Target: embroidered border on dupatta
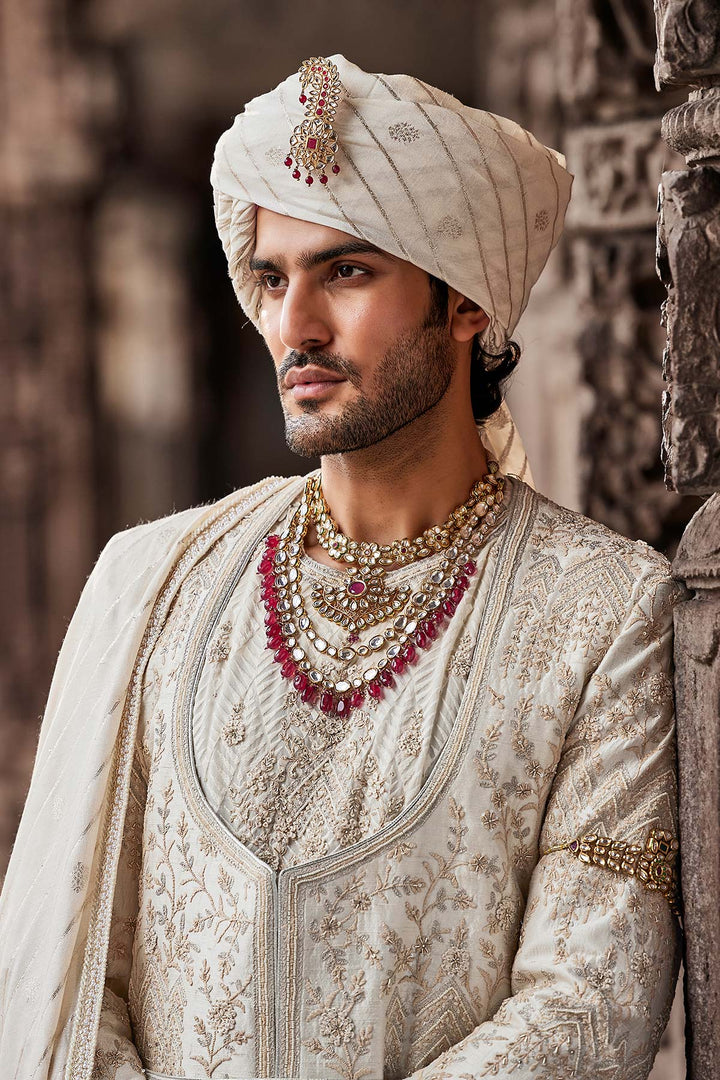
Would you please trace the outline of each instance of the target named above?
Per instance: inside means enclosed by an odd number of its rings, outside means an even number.
[[[207,547],[252,507],[290,481],[284,477],[270,477],[253,486],[239,502],[229,508],[223,507],[216,516],[189,535],[189,543],[171,569],[155,601],[133,667],[115,749],[108,785],[109,789],[100,845],[99,870],[84,952],[83,964],[65,1071],[65,1080],[90,1080],[94,1069],[95,1051],[100,1014],[116,875],[124,823],[144,670],[180,583],[189,569]]]

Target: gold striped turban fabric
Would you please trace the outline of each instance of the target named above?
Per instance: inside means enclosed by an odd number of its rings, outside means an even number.
[[[247,316],[258,325],[260,290],[248,264],[254,250],[256,206],[334,228],[359,237],[441,279],[482,307],[491,320],[479,339],[490,353],[502,352],[528,302],[530,291],[561,234],[572,182],[562,154],[547,147],[515,122],[486,111],[467,107],[452,96],[411,76],[367,73],[338,54],[315,61],[322,77],[330,79],[317,129],[332,132],[327,168],[303,168],[298,161],[298,134],[324,89],[321,81],[313,98],[313,60],[269,92],[250,101],[217,143],[211,174],[216,223],[237,297]]]

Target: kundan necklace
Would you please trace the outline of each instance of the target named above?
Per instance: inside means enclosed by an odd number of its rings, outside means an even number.
[[[474,485],[467,501],[453,511],[445,524],[429,529],[413,542],[406,538],[386,545],[358,542],[342,535],[333,521],[322,494],[319,477],[308,477],[300,503],[283,533],[268,536],[257,571],[261,575],[267,642],[284,678],[291,681],[305,703],[317,702],[321,711],[342,716],[363,705],[366,694],[378,700],[417,659],[418,650],[429,648],[445,620],[452,618],[476,568],[474,558],[496,520],[505,482],[495,461],[490,461],[488,474]],[[347,631],[347,645],[338,648],[328,643],[312,624],[299,587],[302,579],[300,564],[306,532],[313,523],[323,549],[348,567],[345,583],[333,589],[315,588],[311,599],[317,611]],[[444,553],[440,565],[428,574],[415,594],[407,588],[389,589],[384,579],[388,566],[411,564],[436,552]],[[322,658],[332,658],[339,667],[332,679],[315,666]],[[367,663],[361,677],[350,677],[350,665]],[[365,630],[371,635],[361,643]]]
[[[388,589],[385,582],[387,567],[408,565],[450,547],[463,527],[476,520],[475,509],[486,494],[481,513],[494,503],[497,486],[479,481],[475,483],[466,502],[454,510],[443,525],[431,527],[414,541],[405,538],[386,545],[357,542],[341,533],[333,520],[323,495],[320,478],[316,477],[311,483],[310,513],[316,528],[318,542],[332,558],[348,564],[346,581],[339,587],[330,589],[317,584],[312,591],[312,605],[322,615],[341,626],[349,629],[349,644],[358,639],[355,632],[360,619],[360,627],[381,622],[404,608],[410,596],[408,588]]]

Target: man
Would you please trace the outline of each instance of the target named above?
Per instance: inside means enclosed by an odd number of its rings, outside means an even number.
[[[262,333],[276,370],[289,445],[323,462],[309,477],[266,480],[227,499],[119,534],[102,553],[69,629],[50,695],[33,781],[2,901],[2,1076],[19,1078],[300,1077],[441,1080],[473,1076],[646,1078],[670,1009],[679,960],[673,866],[676,807],[670,640],[676,589],[663,557],[537,495],[499,388],[519,356],[510,335],[561,229],[571,184],[562,157],[511,122],[470,108],[412,78],[370,75],[337,56],[311,59],[274,91],[250,103],[219,142],[212,174],[218,227],[240,302]]]

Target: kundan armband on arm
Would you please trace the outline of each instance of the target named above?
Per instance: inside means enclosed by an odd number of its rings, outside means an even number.
[[[650,891],[660,891],[666,898],[673,913],[677,916],[681,915],[677,882],[676,863],[678,843],[671,833],[665,830],[652,828],[649,833],[643,846],[592,833],[585,834],[570,841],[554,845],[539,853],[543,855],[565,849],[586,864],[607,868],[616,873],[636,878]]]

